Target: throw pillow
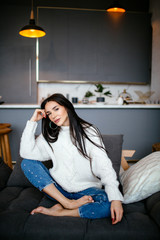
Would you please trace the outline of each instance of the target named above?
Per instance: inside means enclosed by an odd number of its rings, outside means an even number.
[[[154,193],[160,191],[160,151],[156,152],[152,153],[142,159],[135,164],[131,166],[128,170],[124,171],[120,176],[120,180],[123,187],[124,199],[124,204],[136,202],[144,199],[150,196]]]
[[[12,170],[9,166],[5,164],[3,160],[0,158],[0,190],[2,190],[6,185],[9,177],[12,171]]]

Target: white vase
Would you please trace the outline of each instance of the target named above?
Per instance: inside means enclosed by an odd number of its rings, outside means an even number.
[[[122,97],[119,97],[117,101],[118,105],[123,105],[123,101],[124,102]]]

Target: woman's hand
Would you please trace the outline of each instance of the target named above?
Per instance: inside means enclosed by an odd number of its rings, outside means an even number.
[[[117,200],[113,200],[111,203],[111,212],[112,224],[115,224],[121,221],[123,214],[123,210],[121,201]]]
[[[44,117],[46,118],[46,114],[44,109],[36,109],[33,115],[30,120],[31,121],[36,121],[36,122],[40,120]]]

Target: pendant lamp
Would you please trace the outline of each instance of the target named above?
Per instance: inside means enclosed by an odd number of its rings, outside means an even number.
[[[119,2],[120,1],[116,0],[107,8],[107,12],[113,12],[120,13],[124,13],[126,11],[123,7]]]
[[[46,35],[45,31],[40,27],[35,24],[34,14],[33,9],[33,0],[32,2],[32,6],[30,18],[29,23],[29,25],[24,26],[19,32],[20,35],[25,37],[32,38],[38,38],[42,37]]]

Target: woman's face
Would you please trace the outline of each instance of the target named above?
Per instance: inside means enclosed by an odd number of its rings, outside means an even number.
[[[54,101],[49,101],[51,102],[47,102],[45,106],[45,112],[46,114],[52,122],[58,126],[69,126],[69,121],[68,114],[64,106],[59,105],[58,103]]]

